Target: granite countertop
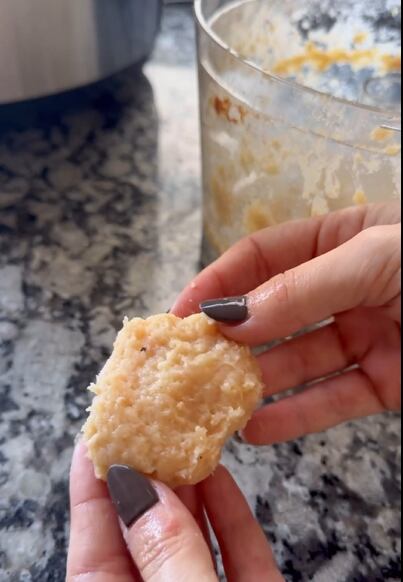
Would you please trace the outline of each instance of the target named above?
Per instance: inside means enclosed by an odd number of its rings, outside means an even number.
[[[192,18],[190,10],[171,6],[164,15],[162,32],[153,58],[143,72],[133,69],[97,86],[45,101],[0,109],[0,581],[63,582],[68,531],[68,473],[74,437],[82,425],[89,396],[85,389],[111,350],[111,343],[124,315],[143,315],[166,310],[198,267],[201,226],[197,94]],[[276,556],[288,581],[363,582],[400,580],[400,419],[391,414],[337,428],[328,433],[285,445],[256,449],[230,441],[223,459],[233,472],[273,544]]]

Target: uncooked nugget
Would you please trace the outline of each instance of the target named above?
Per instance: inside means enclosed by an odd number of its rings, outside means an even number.
[[[186,484],[196,484],[212,473],[218,464],[224,442],[236,431],[243,428],[259,402],[263,387],[259,368],[249,349],[223,337],[215,323],[201,313],[181,320],[173,315],[163,314],[144,319],[125,320],[123,328],[118,335],[112,354],[96,381],[90,388],[96,395],[90,408],[90,415],[83,429],[89,455],[93,462],[97,477],[104,479],[111,464],[126,464],[151,477],[160,480],[173,487]]]

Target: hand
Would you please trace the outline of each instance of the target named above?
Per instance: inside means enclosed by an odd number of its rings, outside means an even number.
[[[193,516],[170,489],[160,483],[152,482],[129,470],[114,470],[109,473],[109,484],[115,503],[119,502],[121,521],[120,525],[105,482],[96,480],[91,462],[87,459],[85,446],[79,443],[74,454],[70,479],[71,523],[70,543],[67,568],[67,582],[169,582],[218,582],[208,545]],[[198,496],[208,516],[220,546],[228,582],[284,582],[276,566],[265,536],[257,523],[240,491],[226,470],[220,466],[216,473],[197,488]],[[198,519],[205,519],[203,509],[203,518],[199,512]]]
[[[400,382],[401,358],[400,354],[401,242],[400,206],[392,204],[354,208],[310,220],[289,223],[263,230],[241,241],[198,276],[179,298],[173,311],[182,317],[199,310],[199,304],[213,298],[240,296],[234,304],[226,306],[220,300],[204,303],[204,311],[217,320],[228,320],[220,326],[226,337],[254,346],[292,335],[304,328],[333,316],[335,321],[330,325],[286,342],[258,357],[266,387],[265,396],[277,395],[302,384],[313,383],[306,391],[279,400],[257,411],[244,432],[245,439],[254,444],[268,444],[297,438],[310,433],[320,432],[345,421],[386,411],[397,411],[401,407]],[[325,377],[320,383],[311,382]]]

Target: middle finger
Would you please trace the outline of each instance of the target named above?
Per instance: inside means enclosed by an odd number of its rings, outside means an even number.
[[[330,325],[290,340],[260,355],[258,359],[263,375],[263,379],[266,387],[264,395],[270,396],[340,371],[356,363],[357,355],[351,352],[337,321]]]
[[[206,515],[202,500],[197,491],[196,486],[183,486],[178,488],[174,491],[178,497],[187,508],[193,516],[201,531],[210,550],[214,564],[215,562],[215,556],[211,541]]]
[[[220,547],[227,578],[229,582],[285,582],[278,569],[271,549],[262,530],[253,515],[242,493],[231,476],[225,468],[220,465],[214,474],[198,486],[202,494],[205,506],[212,526]]]

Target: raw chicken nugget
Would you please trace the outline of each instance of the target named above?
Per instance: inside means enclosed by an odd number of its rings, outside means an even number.
[[[151,477],[160,480],[173,487],[186,484],[196,484],[212,473],[218,464],[224,442],[236,431],[243,428],[253,412],[262,395],[262,383],[259,368],[249,349],[223,337],[216,324],[200,313],[184,319],[165,314],[143,319],[125,320],[123,328],[118,335],[113,352],[97,380],[90,388],[96,395],[90,408],[90,415],[83,429],[90,457],[94,464],[97,477],[104,479],[111,464],[126,464]]]

